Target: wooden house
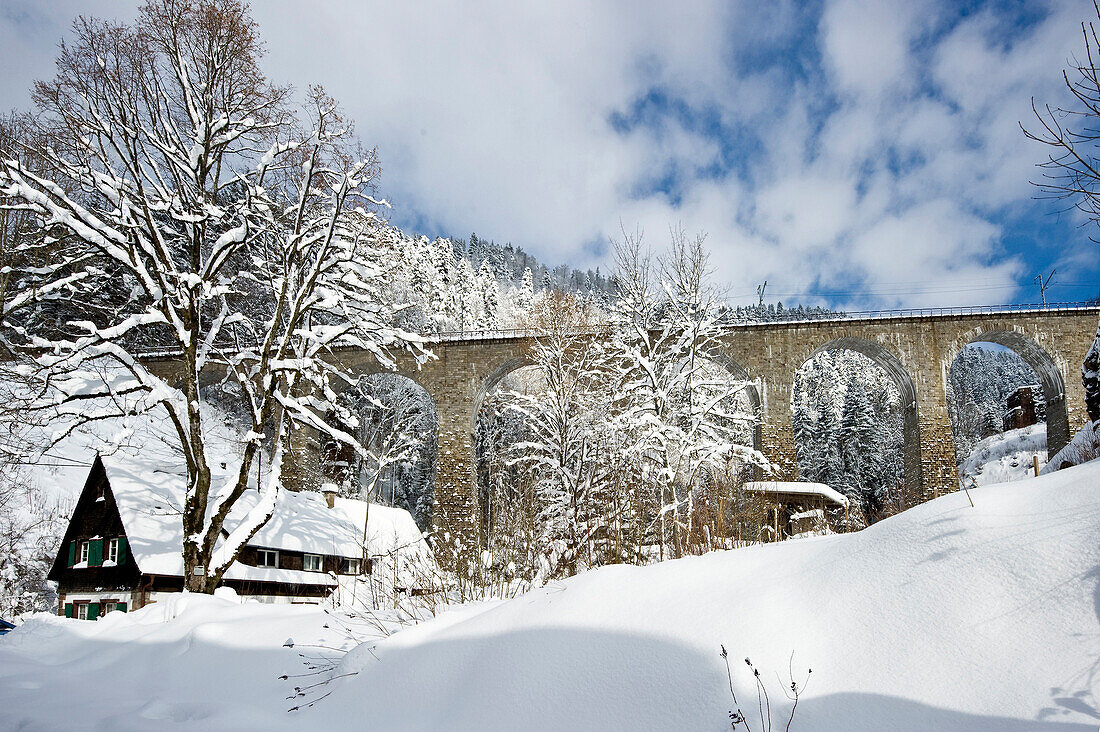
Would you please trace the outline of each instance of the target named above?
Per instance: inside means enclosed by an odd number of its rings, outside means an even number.
[[[143,607],[165,595],[183,590],[182,525],[185,479],[181,470],[150,466],[138,456],[97,456],[88,475],[48,578],[58,583],[59,615],[92,620],[114,610],[125,612]],[[343,581],[369,571],[372,559],[402,552],[427,556],[423,537],[408,511],[339,497],[333,493],[282,491],[272,518],[253,536],[223,577],[222,585],[233,588],[240,596],[266,602],[316,603],[329,596]],[[238,501],[226,522],[230,530],[258,500],[259,492],[249,491]]]

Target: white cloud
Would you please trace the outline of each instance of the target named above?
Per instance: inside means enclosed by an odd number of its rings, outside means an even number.
[[[946,301],[954,305],[983,304],[1013,286],[1020,271],[1020,263],[1010,258],[997,259],[996,240],[999,233],[998,227],[970,213],[953,201],[937,198],[895,215],[886,215],[857,236],[846,253],[850,264],[863,270],[870,282],[878,283],[886,304],[936,305]],[[912,288],[897,284],[912,282],[912,272],[935,273],[924,288]]]
[[[840,91],[877,95],[891,88],[912,83],[913,63],[910,52],[910,44],[926,28],[933,9],[930,4],[913,0],[836,0],[826,6],[821,23],[823,55]]]
[[[514,240],[555,260],[584,258],[583,244],[606,234],[599,226],[608,213],[621,208],[638,182],[673,164],[692,170],[712,155],[713,142],[694,140],[680,129],[661,136],[640,132],[622,138],[607,122],[611,112],[625,108],[646,86],[670,79],[701,80],[684,86],[706,96],[707,79],[717,78],[723,44],[720,5],[696,5],[691,13],[659,3],[632,5],[629,11],[581,2],[540,6],[505,2],[472,6],[449,3],[356,3],[349,13],[332,6],[293,20],[271,5],[255,8],[270,47],[269,64],[274,77],[322,81],[354,113],[362,137],[382,150],[386,188],[400,215],[410,210],[456,235],[475,230],[487,236]],[[302,39],[324,39],[303,56]]]
[[[493,1],[474,4],[315,0],[306,11],[297,5],[258,2],[252,6],[269,50],[266,66],[272,78],[302,86],[319,82],[344,103],[365,143],[379,146],[384,168],[383,191],[394,203],[396,220],[463,236],[470,232],[521,245],[549,263],[607,267],[606,254],[590,245],[642,225],[655,245],[664,240],[670,223],[708,232],[720,276],[745,294],[766,278],[780,291],[862,286],[884,293],[865,303],[956,302],[967,284],[1004,288],[1020,270],[1019,254],[1000,250],[1004,213],[1026,200],[1040,150],[1022,138],[1016,123],[1029,116],[1029,97],[1056,98],[1061,66],[1079,44],[1079,7],[1043,5],[1051,14],[1010,39],[999,7],[954,22],[947,0],[829,0],[816,18],[794,0],[772,3],[589,3],[573,0],[550,4]],[[71,3],[43,10],[24,0],[0,8],[0,94],[23,106],[31,79],[48,75],[58,39],[75,13],[133,13],[130,5]],[[620,134],[608,120],[654,90],[721,120],[726,140],[653,104],[656,118]],[[940,293],[903,294],[880,283],[918,280],[957,284]],[[645,190],[670,175],[678,197]],[[1008,299],[1012,290],[973,290],[979,300]],[[734,170],[713,175],[722,153],[734,155]]]

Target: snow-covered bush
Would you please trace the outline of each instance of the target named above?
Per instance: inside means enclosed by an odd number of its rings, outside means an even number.
[[[1090,422],[1083,427],[1063,449],[1051,457],[1041,472],[1045,474],[1100,458],[1100,429],[1097,422]]]
[[[10,620],[32,612],[55,610],[57,600],[56,589],[46,579],[60,545],[68,521],[68,505],[55,499],[49,499],[35,483],[22,481],[26,477],[9,467],[0,469],[0,616]]]

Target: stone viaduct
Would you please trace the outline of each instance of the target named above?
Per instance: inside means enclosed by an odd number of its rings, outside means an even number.
[[[737,377],[752,381],[750,396],[759,415],[754,442],[777,469],[777,479],[794,480],[798,475],[791,405],[794,374],[807,360],[824,351],[848,349],[862,353],[888,372],[899,389],[904,417],[904,473],[906,486],[927,498],[959,488],[946,396],[948,370],[961,349],[972,342],[992,342],[1014,350],[1036,371],[1046,397],[1049,454],[1059,450],[1085,422],[1083,387],[1080,380],[1080,366],[1096,331],[1100,305],[1059,309],[950,311],[730,326],[714,359]],[[423,387],[434,401],[439,417],[435,528],[460,533],[478,523],[478,498],[475,491],[473,435],[479,409],[486,394],[510,372],[527,365],[533,337],[501,332],[442,339],[431,345],[436,357],[418,370],[410,363],[400,370]],[[368,374],[377,370],[366,355],[344,351],[339,360],[354,373]]]

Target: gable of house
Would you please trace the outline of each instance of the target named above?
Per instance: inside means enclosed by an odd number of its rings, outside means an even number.
[[[97,454],[72,514],[59,550],[47,578],[70,588],[86,588],[129,589],[137,583],[140,573],[133,559],[125,529],[101,459]]]

